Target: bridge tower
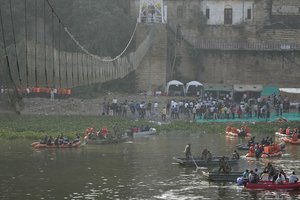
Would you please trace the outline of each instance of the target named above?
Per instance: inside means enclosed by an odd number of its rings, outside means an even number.
[[[130,7],[130,12],[131,16],[135,17],[139,23],[136,33],[135,38],[137,45],[141,43],[149,33],[151,29],[154,29],[153,34],[153,40],[148,52],[143,59],[140,65],[136,71],[138,79],[138,89],[141,91],[152,92],[156,90],[164,90],[166,84],[167,70],[167,36],[166,21],[167,23],[166,14],[166,7],[164,7],[163,0],[131,0],[129,5]]]

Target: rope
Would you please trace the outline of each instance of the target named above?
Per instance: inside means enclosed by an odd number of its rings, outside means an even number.
[[[68,64],[67,59],[67,54],[65,50],[65,70],[66,68],[65,72],[66,82],[66,86],[68,89],[68,66],[67,62]]]
[[[16,62],[18,74],[18,76],[20,84],[22,83],[21,77],[20,74],[20,69],[19,67],[18,56],[16,42],[15,34],[14,25],[13,18],[12,9],[11,0],[9,2],[10,10],[10,14],[12,26],[13,37],[15,52],[16,58]]]

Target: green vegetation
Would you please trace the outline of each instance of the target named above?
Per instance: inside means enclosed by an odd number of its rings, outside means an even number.
[[[93,127],[97,130],[99,130],[103,127],[107,127],[110,131],[115,124],[116,124],[120,132],[124,132],[132,126],[139,126],[148,124],[148,125],[157,129],[160,134],[172,132],[181,132],[194,134],[211,133],[224,133],[227,123],[194,123],[182,121],[174,121],[169,124],[159,126],[146,121],[135,121],[119,117],[99,116],[23,116],[9,115],[7,116],[1,116],[0,125],[0,138],[5,139],[30,139],[34,140],[41,139],[46,134],[54,136],[62,134],[71,138],[73,138],[77,132],[83,137],[84,132],[87,127]],[[271,134],[277,131],[280,127],[284,127],[288,126],[293,127],[298,127],[299,123],[300,122],[294,121],[283,124],[270,122],[261,122],[253,124],[251,123],[247,124],[251,129],[252,133],[261,134]],[[230,123],[230,126],[240,127],[243,123]]]

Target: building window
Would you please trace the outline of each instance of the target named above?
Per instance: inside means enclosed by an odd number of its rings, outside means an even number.
[[[232,15],[233,11],[232,8],[225,8],[224,11],[224,24],[232,24]]]
[[[208,8],[206,8],[206,18],[209,19],[210,17],[210,9]]]
[[[247,19],[251,19],[252,15],[251,17],[251,13],[252,13],[250,8],[248,8],[247,11]]]
[[[178,6],[177,9],[177,18],[183,18],[183,6]]]

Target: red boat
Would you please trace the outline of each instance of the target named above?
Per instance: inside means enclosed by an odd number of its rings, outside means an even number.
[[[53,144],[49,145],[45,144],[41,144],[40,142],[35,142],[31,144],[32,147],[37,149],[40,148],[75,148],[80,146],[81,145],[81,141],[79,139],[79,141],[72,143],[57,145]]]
[[[282,138],[281,140],[287,143],[294,144],[298,144],[299,146],[300,142],[300,139],[295,140],[291,138]]]
[[[235,127],[227,126],[226,129],[226,135],[236,137],[249,137],[251,136],[250,129],[249,127],[245,126],[241,127],[241,129],[239,129]]]
[[[294,183],[288,183],[288,182],[281,184],[277,184],[271,181],[261,181],[258,183],[249,183],[249,182],[244,186],[248,189],[262,189],[269,190],[286,189],[300,189],[300,182]]]

